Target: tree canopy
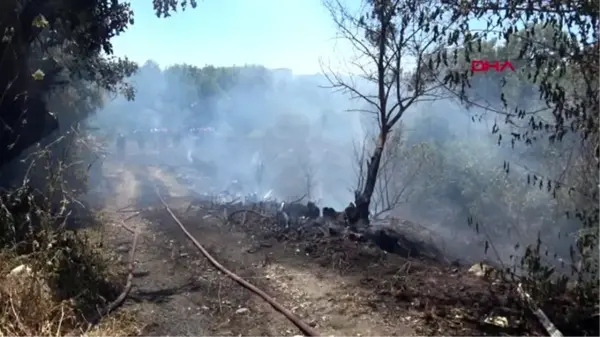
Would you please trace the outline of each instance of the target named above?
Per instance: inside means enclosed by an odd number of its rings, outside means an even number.
[[[584,139],[597,132],[598,84],[598,8],[589,1],[575,1],[567,4],[561,1],[550,2],[524,1],[501,1],[495,4],[463,3],[447,1],[447,9],[452,10],[453,17],[459,18],[460,24],[456,31],[447,32],[449,46],[455,46],[463,51],[462,59],[468,63],[473,59],[473,53],[480,52],[485,41],[491,36],[501,41],[510,52],[501,55],[519,65],[521,82],[537,87],[540,98],[544,100],[545,108],[555,117],[553,122],[545,120],[522,106],[511,105],[505,100],[503,104],[508,122],[518,118],[529,120],[530,129],[512,137],[524,141],[529,141],[539,132],[550,132],[551,139],[560,139],[568,132],[580,132]],[[455,87],[466,88],[474,76],[464,69],[462,71],[449,73],[445,79]],[[485,19],[487,26],[485,31],[472,31],[469,27],[469,23],[473,18]],[[440,55],[445,59],[447,54],[444,50]]]
[[[9,162],[30,146],[58,128],[57,112],[49,111],[46,105],[46,97],[56,90],[75,81],[81,81],[110,92],[123,92],[133,98],[133,88],[122,81],[135,71],[137,65],[126,59],[114,58],[111,38],[124,32],[134,21],[134,15],[128,2],[101,0],[86,0],[82,1],[64,0],[43,1],[39,0],[7,0],[0,4],[0,29],[2,36],[0,47],[0,86],[4,90],[0,104],[0,119],[2,131],[0,135],[0,166]],[[157,17],[169,17],[174,12],[196,6],[196,1],[154,0],[153,4]],[[78,120],[86,116],[78,116]]]

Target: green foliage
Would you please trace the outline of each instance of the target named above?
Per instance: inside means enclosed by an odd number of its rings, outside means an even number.
[[[536,150],[549,155],[541,160],[543,172],[562,171],[557,175],[541,174],[521,165],[520,173],[527,176],[527,181],[534,188],[543,190],[566,207],[567,213],[577,213],[583,237],[579,237],[572,251],[572,265],[585,265],[587,268],[575,268],[574,273],[579,281],[574,291],[579,298],[598,298],[598,260],[591,251],[597,253],[598,241],[598,116],[598,7],[590,1],[556,2],[524,1],[502,1],[493,4],[470,2],[446,1],[443,6],[457,23],[456,29],[441,33],[440,38],[445,34],[455,63],[441,65],[447,71],[443,80],[447,87],[455,91],[462,101],[501,114],[508,127],[503,130],[496,124],[493,129],[500,145],[503,134],[514,145],[516,141],[529,145],[542,141],[543,145],[534,144]],[[555,283],[554,272],[543,257],[548,254],[541,247],[542,238],[537,245],[528,248],[520,264],[525,268],[531,292],[536,294],[536,300],[542,303],[548,302],[548,298],[560,294],[574,294],[565,288],[550,286]],[[484,77],[471,73],[464,65],[479,57],[494,59],[510,59],[520,70],[513,74],[488,74]],[[596,304],[589,301],[570,308],[568,315],[572,318],[577,317],[573,324],[590,317],[591,313],[597,310]],[[486,19],[487,29],[483,31],[471,30],[469,24],[472,18]],[[501,84],[494,87],[495,100],[487,93],[477,96],[477,91],[491,82]],[[518,163],[504,162],[504,171],[508,174],[518,166]],[[503,43],[492,49],[489,41],[491,35]],[[446,60],[447,48],[436,55]],[[541,290],[551,288],[556,292],[551,294]],[[532,99],[534,93],[538,93],[539,101]],[[480,104],[486,99],[491,100],[491,104]],[[487,223],[488,214],[481,218]],[[535,150],[526,151],[530,157]],[[523,28],[518,22],[527,22]],[[439,63],[431,67],[441,67]]]
[[[131,97],[134,91],[121,81],[134,72],[136,67],[131,61],[111,58],[112,51],[111,38],[123,32],[132,21],[132,12],[127,3],[98,0],[82,1],[60,0],[48,2],[30,1],[22,4],[15,0],[10,0],[0,4],[0,29],[3,33],[0,49],[0,87],[5,88],[0,103],[0,117],[3,122],[0,143],[5,144],[0,150],[0,165],[7,163],[19,155],[25,149],[58,128],[59,123],[69,126],[88,116],[94,109],[88,109],[77,116],[73,115],[60,119],[61,111],[49,111],[46,106],[46,98],[70,85],[76,91],[82,84],[110,91],[123,91]]]
[[[403,56],[410,54],[415,59],[416,67],[408,92],[414,91],[416,97],[442,84],[444,90],[436,92],[439,99],[446,92],[480,114],[472,117],[474,121],[490,121],[489,113],[499,115],[491,130],[502,153],[511,148],[516,148],[515,153],[536,161],[536,168],[521,164],[516,156],[507,161],[495,163],[479,153],[488,154],[487,142],[453,143],[450,135],[441,131],[450,142],[436,140],[440,154],[450,171],[441,173],[439,188],[441,193],[465,206],[463,213],[473,225],[500,223],[510,228],[522,221],[518,215],[534,212],[540,214],[537,224],[529,225],[528,231],[535,233],[542,228],[553,228],[545,233],[560,232],[563,228],[557,224],[571,221],[559,218],[547,204],[558,205],[561,212],[576,213],[579,221],[577,244],[573,246],[571,265],[586,265],[574,272],[581,281],[573,292],[585,293],[585,298],[598,298],[598,263],[590,254],[598,249],[598,206],[599,132],[598,113],[600,95],[598,89],[598,17],[600,9],[594,1],[550,2],[528,0],[491,2],[475,1],[443,1],[423,7],[426,2],[377,0],[367,2],[359,18],[352,17],[342,6],[334,21],[342,30],[358,52],[370,59],[372,68],[361,67],[379,88],[378,102],[365,95],[359,96],[374,106],[379,114],[378,120],[384,132],[386,123],[395,122],[403,116],[403,97],[389,99],[386,83],[393,82],[404,75],[399,66]],[[552,271],[552,251],[546,260],[544,249],[529,247],[521,262],[529,287],[542,289],[559,288],[548,286],[556,281]],[[517,69],[515,73],[474,73],[470,70],[471,60],[510,60]],[[569,317],[585,321],[597,307],[590,302],[569,308]],[[420,49],[411,48],[410,39],[401,38],[406,31],[421,38]],[[488,23],[483,31],[472,28],[473,18]],[[529,289],[543,305],[549,303],[548,297]],[[485,249],[493,246],[494,233],[488,233]],[[385,107],[400,105],[400,113],[395,115]],[[572,292],[565,290],[554,295],[574,296]],[[375,152],[373,156],[375,173],[379,165]],[[396,67],[396,72],[386,73],[387,66]],[[391,86],[405,93],[399,83]],[[545,241],[551,239],[547,235],[540,238]]]
[[[540,90],[540,96],[549,106],[555,117],[550,129],[538,128],[539,123],[546,124],[519,107],[514,112],[510,112],[510,117],[516,119],[520,118],[531,119],[530,131],[513,136],[524,141],[530,139],[536,131],[551,131],[553,136],[560,138],[573,130],[571,122],[576,123],[576,132],[581,131],[587,135],[596,129],[595,113],[598,102],[596,81],[598,69],[597,59],[592,55],[597,55],[598,22],[598,10],[585,1],[570,3],[567,10],[554,6],[563,6],[560,3],[541,5],[534,1],[501,2],[497,5],[484,5],[460,3],[449,1],[446,9],[453,12],[453,18],[460,24],[450,36],[448,43],[459,49],[464,48],[463,59],[465,63],[470,63],[472,54],[480,51],[480,46],[491,34],[504,42],[508,50],[519,50],[511,61],[517,62],[521,68],[527,69],[523,75]],[[472,76],[467,70],[446,74],[446,83],[464,90]],[[487,29],[482,32],[470,31],[468,21],[474,17],[487,19]],[[576,73],[580,79],[575,87],[583,89],[585,95],[576,96],[569,80]],[[515,22],[534,23],[519,29]],[[455,55],[455,63],[460,58]],[[561,82],[562,77],[568,79]]]
[[[52,294],[59,301],[70,300],[69,305],[60,304],[37,293],[22,294],[28,302],[14,308],[11,295],[1,294],[0,309],[3,316],[1,334],[64,334],[65,330],[78,329],[84,315],[97,310],[98,299],[111,299],[115,294],[112,280],[108,279],[106,262],[88,241],[65,228],[75,222],[79,225],[88,212],[78,198],[87,192],[88,171],[97,161],[99,144],[88,137],[86,125],[81,122],[103,107],[108,95],[118,93],[129,99],[135,97],[133,87],[123,80],[136,72],[138,65],[128,60],[113,57],[111,39],[126,30],[133,21],[133,14],[128,3],[120,1],[92,0],[76,1],[71,0],[29,1],[8,0],[0,3],[0,85],[3,89],[0,98],[0,187],[13,187],[0,193],[0,248],[2,256],[2,274],[15,261],[25,262],[56,291]],[[158,16],[166,16],[178,6],[177,1],[153,1]],[[20,321],[17,330],[3,327],[14,327],[14,320]],[[180,1],[180,8],[184,9],[189,2]],[[23,161],[13,161],[21,155]]]
[[[179,7],[182,11],[188,8],[188,6],[194,8],[198,5],[196,0],[153,0],[153,6],[155,10],[157,17],[170,17],[172,12],[176,12]]]

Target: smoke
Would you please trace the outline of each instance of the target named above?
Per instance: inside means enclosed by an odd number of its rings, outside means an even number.
[[[192,181],[189,185],[197,194],[227,191],[283,200],[294,200],[306,195],[321,206],[344,208],[353,198],[357,178],[353,150],[356,143],[373,135],[374,120],[370,115],[355,111],[363,109],[365,103],[325,87],[329,83],[323,75],[295,75],[287,69],[270,70],[257,66],[219,69],[210,67],[200,69],[182,66],[161,69],[149,60],[131,80],[137,89],[136,100],[131,103],[119,97],[109,102],[90,122],[104,134],[125,133],[129,139],[126,160],[128,164],[147,165],[148,153],[152,153],[152,163],[169,166]],[[475,252],[472,243],[477,247],[483,247],[483,242],[493,236],[500,258],[504,260],[514,253],[514,240],[533,238],[547,226],[556,224],[556,216],[548,220],[545,213],[557,203],[545,191],[527,191],[524,181],[527,172],[524,167],[543,169],[543,158],[528,155],[540,150],[498,142],[491,128],[501,120],[497,115],[474,109],[467,110],[460,104],[450,101],[419,103],[408,110],[402,120],[402,135],[408,147],[427,143],[427,162],[411,180],[410,198],[392,210],[392,214],[421,224],[444,238],[445,249],[454,256],[465,258],[481,257],[483,248]],[[165,145],[169,140],[157,140],[147,133],[148,142],[166,143],[145,152],[137,148],[131,135],[137,130],[165,129],[182,135],[181,144]],[[486,231],[484,235],[469,227],[466,218],[476,216]],[[505,162],[518,163],[509,175],[502,169]],[[523,207],[524,201],[535,198],[530,207]],[[408,150],[407,157],[398,159],[409,163],[412,159]],[[191,132],[193,128],[204,130],[197,133]],[[564,252],[566,247],[555,248]]]
[[[197,75],[188,68],[178,66],[162,70],[149,60],[131,80],[136,88],[136,100],[130,103],[119,97],[109,102],[90,123],[107,133],[121,132],[129,136],[136,130],[165,129],[183,134],[181,144],[163,149],[154,157],[162,164],[172,166],[202,165],[215,167],[215,174],[210,176],[210,185],[197,186],[197,193],[226,189],[234,180],[238,182],[242,193],[255,193],[263,195],[270,191],[272,197],[284,200],[298,198],[310,192],[312,199],[339,208],[344,207],[353,196],[349,189],[354,179],[350,156],[353,140],[361,138],[362,128],[359,113],[349,111],[355,103],[347,96],[321,87],[328,83],[322,75],[294,75],[291,71],[283,69],[271,71],[257,66],[224,69],[206,68]],[[203,128],[199,135],[191,135],[190,128]],[[134,155],[136,146],[130,141],[128,145]],[[127,162],[135,163],[135,156],[130,155]],[[231,83],[216,83],[227,80]]]

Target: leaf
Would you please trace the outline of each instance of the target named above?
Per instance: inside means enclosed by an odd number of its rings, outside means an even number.
[[[36,81],[40,81],[44,79],[45,75],[45,74],[42,70],[38,69],[32,75],[32,76]]]
[[[34,19],[32,22],[32,26],[42,29],[47,27],[49,26],[49,22],[47,20],[42,14],[38,14]]]
[[[9,43],[11,42],[14,35],[14,27],[6,27],[5,30],[1,40],[4,43]]]

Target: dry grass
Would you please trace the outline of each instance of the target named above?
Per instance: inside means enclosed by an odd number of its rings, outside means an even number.
[[[134,314],[132,312],[120,311],[104,318],[99,324],[82,335],[85,336],[127,336],[139,336],[142,330],[139,326]]]
[[[38,336],[87,335],[91,336],[124,335],[130,336],[141,334],[133,314],[126,311],[118,312],[105,317],[97,324],[91,327],[86,320],[117,296],[125,281],[125,267],[114,262],[116,257],[102,246],[101,229],[91,229],[76,234],[68,231],[58,231],[37,236],[34,245],[39,247],[26,254],[16,248],[0,250],[0,336]],[[9,275],[12,269],[23,264],[31,271],[25,271],[17,275]]]

